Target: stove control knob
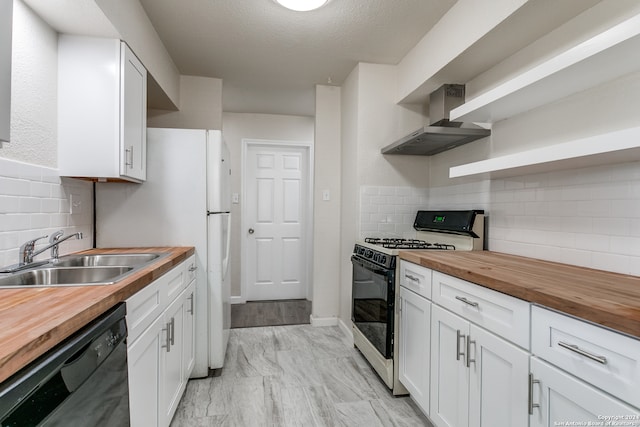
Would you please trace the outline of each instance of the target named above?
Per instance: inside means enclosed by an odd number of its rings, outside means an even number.
[[[381,255],[380,262],[380,263],[385,264],[386,264],[387,260],[387,258],[384,254],[382,257]]]

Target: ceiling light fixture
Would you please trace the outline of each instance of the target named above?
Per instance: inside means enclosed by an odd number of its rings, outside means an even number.
[[[309,11],[317,9],[328,3],[329,0],[274,0],[279,4],[291,10],[298,11]]]

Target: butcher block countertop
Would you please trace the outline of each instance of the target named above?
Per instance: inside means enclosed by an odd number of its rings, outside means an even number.
[[[489,251],[402,251],[400,258],[423,266],[521,299],[557,310],[628,334],[640,338],[640,277],[620,274]]]
[[[122,302],[195,253],[194,247],[147,247],[142,248],[108,249],[93,249],[80,252],[84,254],[129,253],[169,253],[167,257],[162,257],[139,271],[112,285],[93,286],[56,287],[0,289],[0,383],[99,316],[118,303]]]

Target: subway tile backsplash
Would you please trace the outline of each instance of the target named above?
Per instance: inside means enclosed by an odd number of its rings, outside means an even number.
[[[627,274],[640,275],[640,163],[634,162],[492,180],[490,192],[490,205],[489,248],[493,250]]]
[[[495,251],[633,275],[640,276],[640,162],[626,163],[498,179],[489,179],[449,186],[426,188],[367,186],[360,187],[361,220],[360,237],[415,237],[412,226],[416,211],[420,209],[483,209],[488,218],[488,249]]]
[[[427,208],[429,190],[425,188],[417,188],[397,186],[360,186],[360,238],[371,237],[398,237],[411,238],[415,237],[415,231],[412,227],[417,210]]]
[[[61,244],[60,255],[92,247],[93,212],[92,201],[92,183],[83,181],[59,177],[57,170],[0,158],[0,267],[14,264],[18,261],[20,245],[30,239],[49,234],[61,229],[67,234],[81,231],[85,237],[80,241],[73,239]],[[49,258],[49,252],[47,251],[37,258]],[[37,246],[44,247],[46,239]]]

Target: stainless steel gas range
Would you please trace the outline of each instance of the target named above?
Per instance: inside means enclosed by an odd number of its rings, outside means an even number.
[[[400,251],[413,250],[482,250],[484,245],[484,212],[480,210],[467,210],[463,211],[417,211],[414,226],[417,232],[415,239],[386,238],[370,237],[356,243],[351,259],[353,268],[352,289],[352,317],[354,344],[365,357],[395,395],[408,393],[398,380],[398,365],[394,355],[399,347],[394,337],[398,336],[399,316],[395,309],[398,305],[398,282],[399,268],[398,255]]]

